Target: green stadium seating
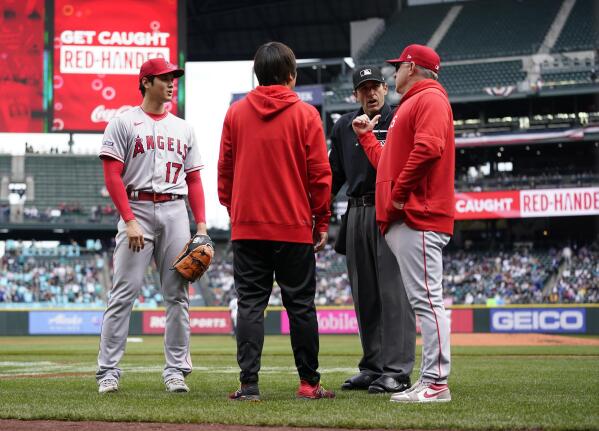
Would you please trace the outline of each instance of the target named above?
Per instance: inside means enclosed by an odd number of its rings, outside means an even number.
[[[97,156],[77,155],[25,155],[25,175],[34,177],[34,187],[35,195],[33,200],[27,203],[34,205],[39,209],[50,207],[56,208],[61,204],[78,204],[87,211],[93,205],[105,205],[111,203],[110,198],[102,196],[101,192],[104,187],[102,165]]]
[[[471,95],[484,93],[484,87],[516,86],[518,82],[526,79],[526,73],[523,69],[522,61],[518,60],[514,61],[495,62],[442,66],[439,77],[440,81],[447,90],[450,95]]]
[[[577,85],[590,85],[599,83],[596,79],[594,82],[591,78],[591,71],[589,70],[566,71],[560,70],[548,71],[542,73],[543,87],[548,88]]]
[[[4,154],[5,155],[0,155],[0,177],[5,176],[9,176],[10,178],[11,172],[12,155]]]
[[[437,49],[443,61],[454,60],[461,60],[507,56],[528,55],[535,53],[540,47],[562,3],[562,0],[483,0],[463,3],[463,8]]]
[[[596,0],[577,0],[555,45],[551,52],[559,52],[595,49],[599,48],[599,2]]]
[[[380,64],[386,59],[398,57],[405,46],[415,43],[420,44],[426,44],[449,10],[451,6],[442,4],[431,5],[407,7],[395,14],[387,21],[385,30],[368,52],[367,52],[359,58],[360,64]]]

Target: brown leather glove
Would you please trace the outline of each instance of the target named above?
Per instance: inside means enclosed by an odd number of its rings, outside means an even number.
[[[189,240],[180,254],[174,261],[171,269],[176,271],[186,280],[193,282],[202,276],[206,272],[210,265],[214,254],[214,247],[213,243],[208,235],[202,235],[198,234]]]

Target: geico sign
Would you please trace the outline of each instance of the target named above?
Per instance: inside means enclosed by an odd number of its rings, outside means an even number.
[[[492,329],[496,331],[581,331],[584,327],[584,313],[580,310],[504,310],[492,312]]]

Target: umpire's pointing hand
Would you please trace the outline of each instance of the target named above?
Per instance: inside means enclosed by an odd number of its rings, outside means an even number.
[[[129,248],[134,252],[138,252],[144,248],[144,241],[143,232],[140,226],[137,221],[134,219],[126,222],[126,232],[129,242]]]
[[[371,120],[366,113],[355,118],[352,122],[352,127],[356,135],[360,136],[373,130],[375,125],[377,124],[381,116],[380,114],[376,115]]]

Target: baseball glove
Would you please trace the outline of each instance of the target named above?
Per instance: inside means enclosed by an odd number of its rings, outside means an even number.
[[[209,236],[197,234],[189,240],[178,257],[174,261],[171,269],[176,271],[186,280],[193,282],[202,276],[208,269],[214,255],[214,246]]]

